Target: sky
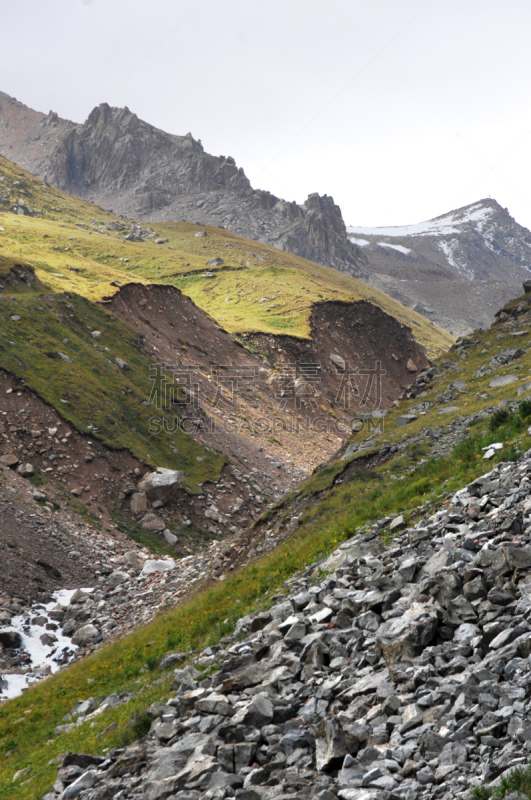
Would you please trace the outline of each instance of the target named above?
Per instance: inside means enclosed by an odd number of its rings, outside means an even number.
[[[175,134],[192,133],[212,155],[232,155],[256,187],[301,204],[311,192],[332,195],[348,225],[378,226],[417,223],[488,196],[494,198],[522,224],[531,228],[531,54],[531,4],[526,0],[343,0],[81,0],[20,0],[3,6],[1,24],[0,89],[33,108],[80,122],[101,102],[127,107],[151,124]]]

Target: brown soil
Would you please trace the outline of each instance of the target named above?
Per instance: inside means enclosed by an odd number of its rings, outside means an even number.
[[[0,590],[10,597],[17,597],[27,602],[35,598],[42,592],[50,592],[60,588],[73,588],[81,586],[92,586],[94,582],[93,549],[89,542],[80,537],[75,538],[50,514],[41,514],[37,505],[24,495],[24,479],[14,481],[9,469],[4,467],[0,473],[1,488],[0,493],[0,561],[1,565]]]
[[[251,466],[261,473],[271,492],[284,491],[297,483],[302,475],[332,456],[348,435],[354,415],[390,406],[415,376],[406,366],[411,358],[419,371],[430,364],[408,328],[369,303],[324,303],[314,308],[311,320],[311,340],[261,334],[243,337],[249,349],[245,349],[174,286],[127,284],[105,306],[145,336],[147,353],[163,364],[194,370],[193,380],[198,386],[200,410],[189,407],[189,416],[197,420],[196,436],[199,440],[228,454],[234,464]],[[374,369],[379,360],[382,371],[380,395],[376,390],[377,383],[369,374],[351,378],[351,387],[347,387],[349,376],[357,370]],[[233,367],[252,376],[250,380],[240,381],[232,398],[229,379]],[[339,369],[330,358],[331,354],[341,356],[346,364],[345,370]],[[356,382],[358,395],[353,389]]]
[[[0,369],[0,456],[11,454],[17,456],[21,464],[30,463],[38,474],[35,488],[45,493],[51,505],[66,506],[86,519],[95,527],[117,534],[116,519],[120,519],[120,528],[126,529],[138,521],[129,511],[130,497],[140,479],[150,469],[126,450],[112,451],[95,438],[82,435],[69,423],[64,421],[54,409],[7,372]],[[231,526],[246,526],[259,516],[268,500],[268,490],[261,485],[262,494],[260,502],[255,499],[258,492],[250,487],[259,479],[248,467],[244,473],[227,466],[218,484],[205,484],[202,496],[191,496],[182,489],[167,506],[155,512],[178,538],[174,554],[190,553],[211,542],[215,535],[220,535],[225,531],[206,517],[209,502],[213,502],[222,514],[229,512],[237,497],[242,498],[240,511],[230,521]],[[192,523],[189,530],[182,522],[186,516]],[[161,536],[154,539],[162,544]]]
[[[286,336],[274,336],[263,334],[253,334],[251,339],[267,353],[270,359],[290,363],[319,363],[319,390],[321,394],[333,400],[332,407],[337,410],[342,405],[357,414],[367,413],[377,408],[388,408],[400,395],[403,389],[410,385],[415,374],[429,366],[429,361],[422,349],[414,339],[410,328],[401,324],[378,307],[365,301],[354,303],[332,302],[323,303],[314,307],[311,318],[311,342]],[[347,375],[358,371],[373,370],[378,361],[382,366],[380,393],[377,389],[377,381],[370,374],[351,380],[352,391],[346,392]],[[344,370],[333,363],[330,356],[340,356],[346,364]],[[418,370],[408,369],[408,363],[411,359]],[[364,395],[368,389],[367,398],[363,404]],[[353,388],[357,383],[358,393]]]

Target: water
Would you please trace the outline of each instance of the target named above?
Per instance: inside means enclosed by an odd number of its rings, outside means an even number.
[[[56,672],[73,659],[77,646],[72,642],[70,637],[63,635],[60,626],[55,630],[46,630],[46,623],[54,621],[49,618],[49,612],[58,604],[68,606],[71,598],[77,589],[67,590],[62,589],[53,594],[54,599],[50,603],[35,605],[31,610],[31,614],[12,618],[11,625],[1,630],[15,631],[20,634],[22,641],[22,650],[30,655],[32,662],[23,665],[33,671],[24,674],[4,673],[0,674],[0,702],[20,695],[27,687],[51,673]],[[49,645],[44,644],[39,640],[42,634],[51,634],[56,637],[57,641]],[[27,619],[32,619],[38,616],[46,617],[46,621],[43,625],[26,624]],[[84,593],[93,592],[92,588],[83,588]]]

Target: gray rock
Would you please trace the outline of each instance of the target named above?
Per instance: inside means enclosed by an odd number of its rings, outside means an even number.
[[[409,424],[418,419],[417,415],[411,414],[403,414],[396,417],[395,423],[397,427],[401,427]]]
[[[81,627],[77,630],[71,640],[76,644],[84,644],[90,639],[94,638],[99,635],[98,629],[92,624],[88,624]]]
[[[129,575],[123,571],[117,570],[107,577],[107,582],[110,587],[116,587],[125,583],[129,580]]]
[[[173,470],[162,468],[157,468],[156,472],[150,473],[141,480],[138,485],[139,491],[144,492],[151,502],[159,501],[165,504],[174,496],[176,491],[182,487],[184,479],[184,473],[180,470]]]
[[[497,388],[505,386],[517,381],[518,377],[515,373],[510,375],[502,376],[492,379],[489,383],[489,388]]]

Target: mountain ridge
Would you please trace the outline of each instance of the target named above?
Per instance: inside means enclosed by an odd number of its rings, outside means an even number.
[[[496,309],[519,293],[521,283],[531,275],[531,232],[516,222],[512,216],[493,199],[487,198],[415,225],[375,227],[348,226],[347,231],[351,241],[363,248],[371,267],[369,283],[385,291],[457,335],[461,335],[472,329],[489,325]]]
[[[240,235],[333,268],[373,285],[457,336],[491,324],[496,310],[518,294],[522,281],[529,277],[531,234],[493,200],[485,199],[416,225],[369,229],[345,224],[340,209],[329,195],[310,194],[303,204],[287,201],[254,187],[232,157],[210,155],[191,134],[175,135],[156,128],[125,108],[113,108],[104,103],[93,109],[85,122],[79,125],[59,117],[56,113],[40,114],[0,91],[0,153],[59,188],[130,218],[158,223],[180,220],[220,226]]]
[[[111,108],[106,102],[93,109],[84,124],[77,125],[51,112],[47,115],[32,110],[0,91],[0,153],[62,190],[78,195],[116,213],[139,219],[162,221],[184,219],[195,222],[223,225],[234,232],[338,269],[359,278],[367,277],[366,259],[361,249],[349,241],[340,209],[328,195],[310,194],[304,205],[285,201],[266,191],[253,189],[242,168],[238,168],[233,158],[206,154],[200,140],[195,140],[190,133],[182,136],[167,133],[141,120],[127,108]]]

